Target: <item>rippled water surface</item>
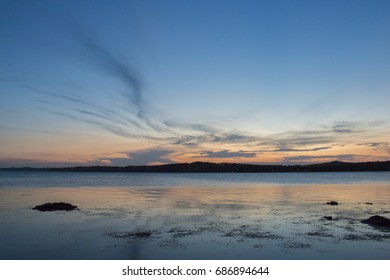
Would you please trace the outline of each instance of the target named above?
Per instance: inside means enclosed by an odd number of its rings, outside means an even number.
[[[244,174],[167,174],[145,173],[68,173],[46,172],[0,172],[0,259],[390,259],[390,232],[363,224],[361,220],[377,214],[390,218],[390,172],[344,173],[276,173]],[[37,204],[60,201],[69,202],[79,207],[80,211],[64,212],[39,212],[31,209]],[[340,202],[337,206],[326,205],[329,200]],[[333,220],[326,220],[323,216],[330,216]]]

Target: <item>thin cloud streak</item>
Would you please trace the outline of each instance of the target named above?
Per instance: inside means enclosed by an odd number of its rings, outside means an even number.
[[[25,84],[24,87],[37,93],[44,96],[45,100],[39,99],[36,101],[50,105],[43,108],[45,111],[55,115],[86,123],[92,124],[110,132],[127,138],[126,134],[132,134],[127,132],[132,128],[140,130],[144,130],[146,127],[141,125],[140,121],[135,118],[131,119],[132,115],[124,113],[119,110],[115,111],[111,109],[88,102],[77,96],[73,96],[57,93],[47,92]],[[127,133],[115,133],[121,130]],[[48,106],[52,109],[47,109]],[[58,107],[60,103],[61,107]]]
[[[159,125],[152,122],[146,113],[146,104],[142,95],[142,85],[138,76],[127,64],[118,60],[92,37],[81,32],[75,32],[73,37],[87,54],[93,64],[97,65],[103,70],[105,74],[116,79],[124,84],[126,90],[115,90],[113,96],[115,101],[126,105],[122,108],[112,102],[108,102],[104,105],[97,105],[93,102],[85,100],[80,96],[71,96],[54,92],[48,92],[29,86],[25,86],[29,89],[44,95],[49,98],[53,98],[69,103],[66,113],[55,101],[50,111],[56,115],[94,125],[102,129],[120,136],[133,138],[136,134],[138,138],[149,138],[154,133],[166,132],[164,126]],[[125,103],[120,99],[125,98]],[[45,100],[45,102],[50,102],[50,100]]]
[[[341,154],[339,155],[331,155],[311,156],[305,156],[307,155],[297,156],[285,157],[283,158],[283,162],[287,163],[296,162],[300,162],[310,160],[324,159],[328,160],[347,161],[354,161],[359,156],[352,154]]]
[[[123,157],[119,157],[115,158],[111,157],[105,157],[98,159],[99,162],[106,161],[110,162],[110,165],[117,166],[141,165],[147,165],[153,163],[165,164],[172,163],[176,163],[168,158],[175,152],[173,150],[165,149],[151,148],[153,149],[149,149],[123,153]]]
[[[55,135],[57,134],[53,131],[46,130],[40,129],[27,128],[19,127],[18,128],[14,127],[4,126],[0,125],[0,130],[5,130],[21,132],[35,133],[51,135]]]
[[[191,123],[191,124],[175,122],[171,121],[165,121],[162,123],[168,127],[173,129],[188,130],[196,132],[201,132],[210,134],[217,133],[221,130],[216,129],[213,127],[206,125],[201,124],[197,124]]]
[[[377,151],[383,151],[389,155],[390,155],[390,143],[388,142],[373,142],[369,143],[361,143],[357,145],[362,146],[366,146],[372,148]]]
[[[97,64],[108,75],[115,78],[120,81],[126,86],[126,90],[119,92],[127,101],[129,108],[125,108],[127,113],[132,113],[142,122],[148,126],[149,128],[158,132],[163,132],[164,130],[161,126],[151,121],[146,112],[147,106],[144,100],[142,89],[142,84],[135,70],[133,69],[127,64],[119,60],[100,44],[99,44],[97,39],[93,38],[85,33],[77,32],[75,36],[76,41],[86,50],[88,55],[92,58],[93,63]]]
[[[223,150],[215,152],[213,151],[208,151],[202,152],[200,157],[213,158],[252,158],[256,156],[256,153],[253,152],[241,151],[236,152],[227,150]]]
[[[92,37],[87,35],[84,33],[78,32],[75,37],[78,42],[85,48],[89,55],[93,56],[95,62],[100,65],[103,70],[110,75],[117,78],[126,84],[128,88],[128,91],[122,93],[128,100],[131,105],[135,105],[137,109],[137,114],[142,110],[143,104],[143,100],[141,92],[141,83],[134,70],[127,65],[119,61],[109,52],[100,45]]]
[[[273,150],[273,152],[309,152],[325,150],[331,149],[333,147],[316,147],[318,148],[306,149],[299,149],[283,148]]]

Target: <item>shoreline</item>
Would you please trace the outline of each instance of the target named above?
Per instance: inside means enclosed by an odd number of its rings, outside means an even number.
[[[382,231],[360,222],[378,213],[390,219],[390,184],[385,188],[373,185],[368,188],[345,185],[338,193],[334,192],[335,186],[307,186],[298,188],[256,187],[231,187],[214,189],[210,187],[196,188],[185,186],[180,187],[118,188],[63,187],[55,188],[17,188],[13,190],[1,190],[0,209],[0,220],[5,229],[0,232],[0,259],[184,259],[286,259],[290,260],[307,259],[390,259],[390,231]],[[80,210],[69,212],[41,212],[32,210],[33,206],[49,201],[65,201],[78,206]],[[333,200],[340,202],[336,206],[325,204]],[[331,216],[332,220],[323,219],[324,216]]]
[[[181,163],[145,166],[86,166],[64,167],[47,167],[43,168],[21,167],[0,168],[0,171],[47,171],[70,172],[88,172],[143,173],[292,173],[315,172],[367,172],[390,171],[390,161],[370,162],[360,162],[354,163],[346,162],[335,161],[326,163],[302,165],[267,165],[236,163],[217,163],[203,162]]]

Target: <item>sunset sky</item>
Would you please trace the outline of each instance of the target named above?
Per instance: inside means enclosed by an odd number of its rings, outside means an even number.
[[[99,165],[138,165],[196,161],[301,164],[339,160],[348,162],[390,160],[390,1],[328,0],[289,1],[253,0],[186,0],[62,1],[0,0],[0,167]]]

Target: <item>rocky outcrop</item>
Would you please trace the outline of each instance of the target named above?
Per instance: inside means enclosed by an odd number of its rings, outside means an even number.
[[[49,211],[67,211],[78,210],[77,206],[75,206],[69,203],[60,202],[57,202],[53,203],[47,203],[40,205],[36,206],[33,208],[31,209],[44,212]]]
[[[383,228],[390,229],[390,219],[377,215],[376,215],[364,220],[363,220],[360,222],[367,224],[368,224],[375,227],[379,227]]]
[[[113,232],[107,233],[111,236],[117,238],[127,238],[131,237],[136,238],[148,238],[152,236],[152,234],[156,233],[157,232],[149,231],[137,231],[133,232]]]
[[[329,201],[331,202],[327,202],[326,204],[334,206],[339,204],[337,203],[339,202],[334,201]]]

